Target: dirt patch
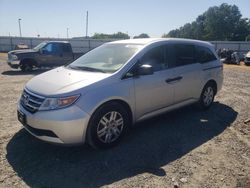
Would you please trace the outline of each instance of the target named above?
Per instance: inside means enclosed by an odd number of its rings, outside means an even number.
[[[37,70],[28,75],[16,70],[11,70],[6,64],[6,55],[0,54],[0,105],[1,109],[0,114],[0,187],[105,187],[175,187],[229,187],[250,187],[250,123],[247,121],[250,117],[250,71],[236,66],[224,66],[224,75],[225,79],[222,91],[217,95],[214,105],[210,110],[202,112],[191,106],[143,122],[131,130],[120,145],[107,151],[97,151],[85,146],[69,147],[56,146],[39,141],[28,134],[16,119],[16,106],[24,85],[32,77],[43,72],[43,70]]]

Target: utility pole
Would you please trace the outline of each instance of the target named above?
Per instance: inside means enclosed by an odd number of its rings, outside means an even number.
[[[18,21],[19,25],[19,31],[20,37],[22,37],[21,28],[21,21],[20,23],[21,19],[19,17]]]
[[[69,28],[67,28],[67,40],[69,37],[69,33],[68,35]]]
[[[88,12],[87,10],[86,17],[86,39],[88,36]]]

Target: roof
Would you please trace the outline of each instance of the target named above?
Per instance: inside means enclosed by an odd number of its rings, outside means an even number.
[[[43,42],[52,43],[70,43],[67,41],[45,41]]]
[[[195,44],[199,44],[208,46],[212,46],[212,44],[208,42],[197,40],[188,39],[178,38],[146,38],[144,39],[134,39],[122,40],[111,42],[110,43],[114,44],[118,43],[123,44],[137,44],[146,45],[151,43],[164,41],[179,42],[191,43]]]

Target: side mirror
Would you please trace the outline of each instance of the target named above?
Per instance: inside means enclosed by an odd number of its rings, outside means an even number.
[[[151,65],[145,64],[143,65],[141,65],[138,69],[137,74],[140,75],[152,75],[154,71],[153,72],[153,67]]]

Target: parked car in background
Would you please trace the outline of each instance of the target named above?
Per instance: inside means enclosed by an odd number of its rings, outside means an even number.
[[[240,62],[243,61],[244,61],[244,54],[240,52],[231,50],[229,49],[219,49],[217,52],[219,57],[220,57],[222,63],[231,64],[235,64],[240,65]]]
[[[239,52],[239,55],[240,61],[244,61],[245,59],[245,55],[247,55],[243,52]]]
[[[245,65],[250,65],[250,50],[245,56],[245,62],[244,60]]]
[[[10,51],[8,54],[8,62],[7,60],[8,65],[12,68],[18,69],[19,68],[23,71],[29,71],[36,67],[40,68],[41,67],[50,67],[61,66],[70,63],[77,58],[83,54],[79,54],[75,55],[72,50],[71,44],[69,42],[55,41],[51,41],[47,42],[43,42],[39,44],[39,45],[32,49],[18,50]]]
[[[26,130],[39,139],[50,142],[65,144],[75,144],[87,142],[93,147],[102,148],[110,147],[119,142],[122,137],[133,123],[149,118],[153,116],[191,104],[198,103],[202,109],[208,109],[213,103],[214,97],[221,88],[223,80],[223,66],[215,52],[213,45],[207,42],[184,39],[134,39],[107,43],[87,53],[69,65],[60,67],[34,77],[26,84],[17,108],[19,121],[23,124]]]
[[[226,48],[218,50],[218,52],[217,52],[220,59],[222,63],[231,63],[231,60],[233,51],[228,49],[224,49]]]
[[[239,53],[235,51],[235,53],[234,51],[231,55],[231,62],[234,64],[240,65],[240,54]]]
[[[19,43],[21,44],[17,44],[15,47],[15,51],[16,50],[29,49],[29,46],[23,43]]]

